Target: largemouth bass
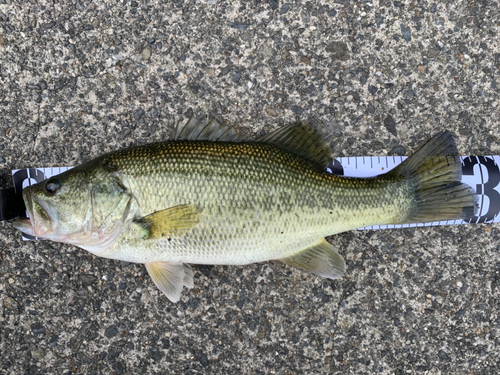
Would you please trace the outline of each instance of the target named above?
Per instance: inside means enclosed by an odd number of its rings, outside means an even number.
[[[240,139],[232,129],[206,119],[192,120],[179,129],[173,140],[112,152],[23,190],[23,196],[30,219],[16,219],[13,225],[24,233],[42,238],[76,245],[98,256],[144,264],[156,285],[173,302],[179,301],[183,286],[193,288],[193,273],[189,263],[206,264],[242,265],[271,260],[277,260],[327,278],[336,279],[345,275],[345,261],[326,240],[325,236],[371,225],[408,223],[456,219],[475,214],[476,198],[472,189],[461,182],[461,166],[452,137],[448,132],[438,133],[416,153],[390,172],[374,178],[348,178],[326,173],[324,169],[331,158],[331,153],[319,132],[303,122],[283,128],[256,141]]]

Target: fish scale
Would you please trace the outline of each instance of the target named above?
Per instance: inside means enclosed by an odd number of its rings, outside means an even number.
[[[132,192],[139,206],[139,216],[183,204],[193,204],[200,208],[203,213],[200,223],[180,240],[151,242],[138,239],[133,231],[129,234],[126,229],[115,247],[99,255],[113,257],[119,254],[123,260],[134,261],[155,259],[165,261],[183,261],[188,263],[219,264],[243,264],[287,257],[302,249],[305,243],[315,242],[318,238],[366,225],[372,222],[391,221],[401,210],[399,206],[385,204],[385,200],[392,202],[398,189],[388,188],[381,198],[382,185],[392,186],[388,181],[378,180],[374,188],[366,189],[367,181],[338,177],[319,170],[316,165],[283,151],[276,146],[258,143],[219,143],[198,141],[162,143],[113,154],[103,161],[118,170],[123,184]],[[361,208],[364,215],[356,215],[355,207]]]

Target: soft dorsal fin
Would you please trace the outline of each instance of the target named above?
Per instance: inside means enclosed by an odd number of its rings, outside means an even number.
[[[258,139],[258,142],[262,142],[275,145],[293,154],[308,160],[318,165],[322,168],[326,167],[333,157],[331,148],[325,142],[326,137],[310,124],[301,122],[280,129]]]
[[[241,142],[246,140],[235,132],[233,127],[231,126],[219,123],[216,119],[210,119],[206,116],[199,118],[192,117],[184,124],[179,123],[178,121],[174,140],[186,140],[193,141],[197,140],[227,142]]]

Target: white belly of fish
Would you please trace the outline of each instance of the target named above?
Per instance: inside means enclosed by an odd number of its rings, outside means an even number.
[[[95,254],[104,257],[138,263],[144,263],[161,261],[200,264],[213,264],[242,265],[257,262],[286,258],[318,241],[320,237],[325,236],[325,232],[331,232],[333,228],[323,225],[317,225],[322,221],[320,215],[315,215],[308,218],[304,215],[299,219],[292,213],[285,214],[276,221],[273,214],[269,213],[261,216],[262,222],[258,223],[247,218],[231,221],[220,216],[212,216],[206,220],[202,220],[197,226],[180,237],[165,238],[149,240],[141,238],[136,228],[132,225],[126,228],[115,244],[110,248]]]

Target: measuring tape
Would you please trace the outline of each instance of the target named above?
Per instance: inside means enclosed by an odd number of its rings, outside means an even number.
[[[465,219],[422,223],[387,225],[375,225],[359,229],[384,229],[418,227],[479,223],[495,223],[500,222],[500,156],[461,156],[462,166],[462,182],[470,186],[475,190],[479,197],[478,201],[479,205],[478,216]],[[22,201],[21,192],[25,187],[35,184],[72,168],[73,167],[53,167],[51,168],[36,168],[13,170],[12,174],[14,182],[14,188],[0,191],[0,220],[6,220],[18,217],[28,217]],[[348,177],[358,177],[362,178],[371,177],[386,173],[404,161],[408,157],[395,156],[365,157],[342,157],[334,159],[327,167],[327,172]],[[34,239],[24,235],[22,239]]]

